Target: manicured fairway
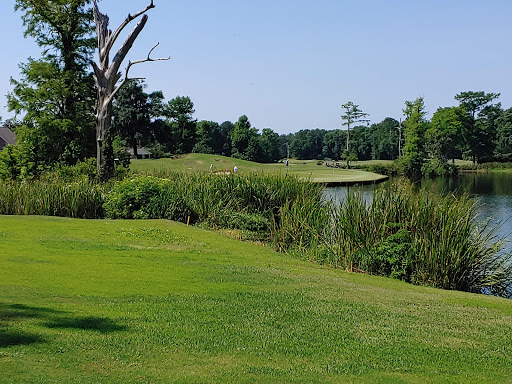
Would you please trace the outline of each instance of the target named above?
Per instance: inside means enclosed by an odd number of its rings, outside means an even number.
[[[215,172],[231,172],[236,164],[240,173],[254,172],[273,173],[284,173],[288,172],[303,178],[311,179],[312,181],[326,183],[340,183],[373,182],[385,179],[387,177],[373,173],[355,169],[350,169],[328,168],[323,164],[319,165],[317,160],[290,160],[288,170],[284,163],[267,164],[263,164],[226,157],[213,155],[197,154],[186,154],[174,159],[158,159],[132,160],[131,168],[135,171],[143,171],[148,172],[157,171],[162,169],[166,170],[192,172],[197,171],[209,171],[210,165],[213,164]]]
[[[512,301],[499,298],[411,286],[395,280],[338,271],[276,253],[267,248],[227,238],[222,234],[165,221],[138,221],[76,220],[63,218],[0,216],[0,383],[376,383],[512,383]]]

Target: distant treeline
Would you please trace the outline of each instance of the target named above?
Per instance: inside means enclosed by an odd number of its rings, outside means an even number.
[[[146,94],[142,81],[132,80],[123,86],[113,102],[112,126],[99,141],[96,131],[96,89],[91,63],[96,47],[95,29],[90,1],[79,1],[71,8],[64,2],[45,2],[45,7],[33,6],[39,2],[16,0],[15,9],[21,12],[26,36],[34,38],[41,51],[40,58],[31,58],[19,65],[19,75],[11,78],[12,91],[7,94],[7,106],[18,118],[5,123],[16,132],[17,144],[6,146],[0,153],[0,177],[6,179],[30,179],[58,166],[75,165],[97,156],[98,142],[106,158],[118,160],[117,164],[130,161],[126,148],[131,148],[136,156],[139,146],[148,147],[156,157],[191,152],[212,153],[260,162],[275,162],[282,158],[317,159],[350,160],[387,159],[401,159],[395,164],[401,173],[411,176],[453,174],[449,160],[456,158],[469,159],[476,163],[512,161],[512,109],[503,109],[497,100],[500,94],[468,91],[456,95],[457,106],[438,109],[428,121],[422,98],[405,102],[403,122],[388,118],[377,124],[366,126],[369,115],[350,101],[341,105],[340,115],[340,128],[346,126],[347,130],[303,130],[287,135],[279,135],[270,128],[261,127],[261,131],[251,125],[246,115],[233,122],[198,121],[194,117],[194,104],[188,96],[178,96],[166,103],[161,91]]]
[[[162,92],[146,94],[141,83],[130,82],[119,94],[114,104],[114,117],[113,126],[118,139],[116,143],[117,156],[122,158],[122,147],[129,147],[136,151],[138,145],[149,149],[158,157],[163,157],[191,152],[215,154],[264,163],[276,162],[287,157],[295,157],[299,159],[322,159],[327,158],[338,160],[346,156],[347,130],[308,129],[285,135],[279,135],[270,128],[258,129],[252,126],[247,116],[243,115],[236,122],[226,121],[220,123],[212,121],[194,119],[194,105],[189,96],[178,96],[164,104]],[[351,129],[350,141],[351,155],[361,160],[376,159],[397,159],[399,152],[399,121],[387,117],[382,122],[368,126],[357,126]]]
[[[285,135],[279,135],[270,128],[259,130],[251,125],[247,116],[241,116],[236,123],[228,121],[221,123],[210,121],[198,121],[193,118],[194,106],[189,97],[178,96],[165,104],[157,97],[145,94],[140,84],[134,83],[125,88],[116,101],[114,124],[118,137],[127,145],[134,147],[138,144],[152,148],[155,154],[161,156],[192,152],[216,154],[260,162],[274,162],[287,157],[295,157],[299,159],[328,159],[338,160],[348,158],[356,160],[394,160],[402,155],[444,161],[457,158],[464,158],[478,163],[495,161],[499,162],[512,161],[512,109],[503,110],[500,103],[493,103],[499,94],[479,92],[462,92],[455,97],[460,106],[440,108],[434,113],[431,120],[426,120],[423,98],[405,104],[403,123],[389,117],[376,124],[352,127],[350,131],[350,142],[347,147],[347,131],[343,129],[328,130],[322,129],[307,129]],[[134,98],[146,100],[146,118],[140,119],[143,114],[133,102]]]
[[[247,116],[243,115],[235,122],[225,121],[221,123],[194,119],[195,108],[189,96],[178,96],[165,103],[161,90],[147,95],[142,81],[130,81],[118,94],[113,104],[112,132],[115,156],[120,163],[128,164],[131,156],[127,150],[131,149],[135,157],[140,146],[149,149],[155,157],[164,157],[191,152],[215,154],[263,163],[275,162],[290,157],[301,159],[364,160],[400,160],[397,164],[400,173],[414,177],[425,175],[449,175],[455,172],[450,160],[459,158],[471,160],[475,163],[512,161],[512,108],[504,110],[499,103],[493,103],[499,94],[479,92],[462,92],[454,98],[459,101],[459,106],[438,108],[430,120],[426,119],[423,98],[405,104],[403,122],[388,117],[376,124],[355,126],[350,129],[350,142],[347,146],[347,130],[307,129],[281,136],[269,128],[258,129],[252,126]],[[64,144],[56,146],[57,141],[46,135],[46,126],[29,125],[24,121],[10,121],[11,125],[18,135],[19,142],[18,146],[9,146],[0,153],[0,177],[13,179],[38,174],[59,164],[73,164],[93,156],[82,154],[79,145],[61,153]],[[65,161],[63,155],[74,154]]]

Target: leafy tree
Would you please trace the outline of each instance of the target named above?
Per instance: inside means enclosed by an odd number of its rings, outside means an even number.
[[[497,125],[497,131],[496,146],[494,151],[494,155],[498,161],[512,161],[512,108],[509,108],[502,113],[496,121]]]
[[[204,153],[208,154],[219,153],[218,150],[219,143],[215,143],[215,139],[220,132],[220,127],[218,123],[211,121],[206,121],[204,120],[197,123],[196,132],[197,141],[193,148],[193,152],[198,153]]]
[[[251,124],[246,115],[242,115],[235,124],[232,131],[231,135],[232,151],[232,156],[238,158],[245,159],[250,140],[253,136],[257,135],[257,131],[251,128]],[[254,148],[254,142],[253,144],[253,150]]]
[[[56,162],[72,164],[94,154],[94,118],[93,114],[95,93],[92,77],[88,70],[88,62],[92,56],[94,41],[92,34],[92,15],[88,0],[58,0],[49,2],[44,0],[16,0],[15,9],[21,12],[26,36],[33,37],[42,49],[42,57],[38,60],[30,59],[24,64],[20,64],[21,80],[10,79],[14,89],[8,96],[8,108],[16,113],[24,115],[17,133],[21,145],[17,152],[31,151],[19,156],[19,160],[32,164],[24,168],[36,173]]]
[[[196,120],[192,117],[195,112],[193,103],[188,96],[178,96],[169,101],[163,113],[169,119],[168,121],[171,131],[172,142],[169,147],[171,151],[178,153],[188,153],[192,151],[196,141]]]
[[[274,162],[280,159],[280,144],[279,135],[269,128],[263,128],[260,138],[260,144],[262,149],[262,153],[261,162],[267,163]]]
[[[232,153],[232,145],[231,138],[232,132],[234,128],[234,124],[229,121],[225,121],[220,124],[220,131],[219,129],[220,136],[216,137],[215,143],[218,143],[215,148],[221,148],[219,154],[230,157]]]
[[[134,156],[137,157],[137,148],[142,139],[146,139],[149,135],[151,121],[149,97],[144,91],[141,82],[133,80],[126,83],[124,87],[120,89],[113,103],[113,108],[112,131],[118,135],[133,149]]]
[[[459,102],[461,107],[465,109],[472,117],[474,120],[476,117],[478,112],[480,112],[483,108],[494,100],[500,97],[500,93],[486,93],[483,91],[476,92],[472,91],[465,91],[467,92],[462,92],[456,95],[455,98]]]
[[[369,140],[371,141],[371,159],[390,160],[398,158],[399,123],[397,120],[387,117],[381,123],[373,124],[370,128]]]
[[[498,127],[497,120],[502,115],[503,111],[501,107],[501,103],[496,103],[498,104],[487,105],[479,112],[478,117],[474,124],[473,133],[473,145],[471,148],[471,153],[477,162],[483,162],[492,161],[495,147]]]
[[[370,127],[364,126],[355,126],[352,131],[352,144],[350,153],[352,156],[347,157],[350,161],[365,160],[370,160],[372,151],[371,140],[372,133]]]
[[[251,128],[251,134],[246,151],[242,158],[250,161],[259,162],[263,162],[264,153],[261,142],[261,136],[257,132],[257,128]]]
[[[457,150],[458,139],[461,137],[462,131],[467,120],[462,107],[447,107],[445,108],[439,108],[432,117],[430,125],[425,134],[426,142],[426,148],[431,155],[436,158],[442,160],[454,159],[461,152]]]
[[[350,154],[350,140],[351,142],[350,133],[350,125],[365,122],[370,122],[366,117],[370,115],[362,111],[359,106],[350,101],[346,102],[348,103],[342,105],[342,107],[346,112],[341,116],[342,124],[347,126],[346,152]],[[347,161],[347,168],[349,168],[349,161]]]
[[[291,151],[294,155],[296,157],[301,160],[304,159],[321,159],[324,145],[324,137],[326,133],[326,130],[320,129],[314,129],[312,130],[301,130],[296,133],[295,134],[292,141],[290,145]]]
[[[471,158],[475,164],[480,160],[488,157],[492,150],[488,145],[493,142],[494,130],[494,121],[496,117],[496,108],[492,108],[492,102],[501,95],[498,93],[491,93],[467,91],[460,93],[454,97],[460,103],[460,107],[465,110],[468,118],[462,130],[462,135],[464,142],[463,152],[465,156]]]
[[[414,101],[406,101],[405,104],[404,114],[406,118],[404,122],[405,132],[405,144],[403,149],[404,155],[400,160],[400,165],[404,174],[413,179],[420,178],[422,174],[421,170],[425,159],[424,140],[424,136],[429,124],[425,117],[426,115],[424,101],[422,96]]]
[[[335,130],[327,131],[324,136],[322,153],[324,157],[330,158],[334,160],[340,160],[343,154],[344,150],[346,146],[346,137],[347,135],[345,131],[339,129]]]

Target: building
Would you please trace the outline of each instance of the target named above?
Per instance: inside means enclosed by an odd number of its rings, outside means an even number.
[[[7,145],[12,145],[16,144],[16,136],[8,127],[4,126],[0,127],[0,150],[1,150]]]
[[[137,158],[140,159],[147,159],[152,158],[152,154],[150,151],[143,147],[137,147]],[[131,157],[133,158],[135,157],[134,154],[133,148],[131,148],[127,150],[129,152]]]

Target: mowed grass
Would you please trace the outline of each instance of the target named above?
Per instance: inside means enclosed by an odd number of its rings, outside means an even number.
[[[140,221],[81,220],[49,217],[0,216],[0,383],[312,383],[512,383],[512,301],[493,297],[413,286],[394,280],[334,270],[276,253],[264,247],[228,238],[221,234],[162,220]]]
[[[166,171],[181,171],[188,172],[209,171],[211,163],[214,165],[214,172],[232,172],[235,164],[238,168],[239,173],[259,172],[266,173],[287,173],[294,174],[302,178],[310,179],[315,182],[326,183],[344,183],[371,182],[385,179],[387,177],[373,173],[355,169],[328,168],[325,164],[319,165],[317,160],[290,160],[288,170],[284,163],[263,164],[221,156],[202,154],[186,154],[172,159],[168,158],[158,159],[132,160],[131,167],[135,172],[141,172],[152,173]]]

